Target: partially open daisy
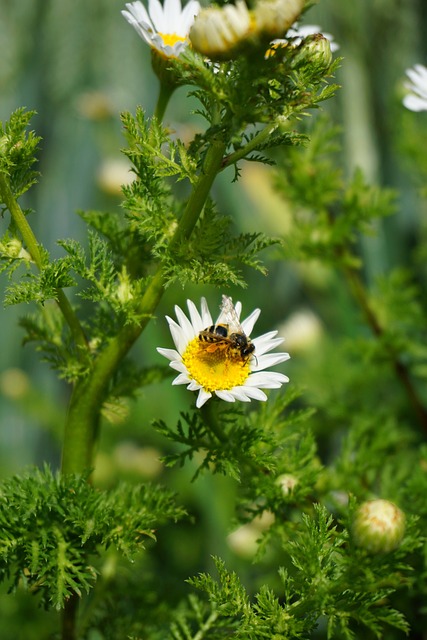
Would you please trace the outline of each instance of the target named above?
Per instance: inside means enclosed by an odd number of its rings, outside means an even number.
[[[178,57],[184,48],[189,44],[188,33],[200,8],[199,2],[195,0],[190,0],[182,10],[181,0],[165,0],[164,6],[157,0],[148,0],[148,12],[139,0],[134,2],[125,4],[127,9],[121,12],[124,17],[135,29],[140,36],[147,42],[149,46],[157,51],[165,57]]]
[[[411,82],[405,83],[405,87],[410,93],[404,97],[403,102],[404,106],[408,109],[416,112],[423,111],[427,111],[427,68],[419,63],[413,66],[415,67],[406,70],[406,74]]]
[[[214,325],[206,300],[202,297],[200,314],[193,301],[187,300],[189,319],[177,305],[175,311],[178,322],[167,316],[167,320],[176,349],[158,348],[158,352],[170,360],[170,367],[179,372],[172,385],[186,384],[189,390],[198,392],[196,405],[199,409],[214,395],[227,402],[259,400],[264,401],[268,398],[262,389],[279,388],[290,379],[283,374],[265,369],[290,359],[288,353],[268,353],[283,342],[283,338],[277,337],[277,331],[272,331],[251,340],[249,337],[260,314],[260,309],[256,309],[240,324],[239,320],[242,308],[240,301],[232,307],[231,299],[223,296],[222,312]],[[223,323],[225,305],[229,308],[239,324],[239,333],[227,323]]]

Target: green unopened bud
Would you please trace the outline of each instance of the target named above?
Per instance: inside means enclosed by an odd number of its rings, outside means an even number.
[[[198,52],[211,58],[227,58],[236,47],[243,40],[249,35],[251,27],[251,21],[249,12],[244,0],[237,0],[236,5],[226,5],[222,8],[218,7],[209,7],[199,12],[190,30],[189,37],[193,47]]]
[[[256,5],[252,13],[254,22],[254,29],[256,33],[262,36],[267,36],[271,39],[279,38],[283,36],[300,15],[305,4],[305,0],[260,0]]]
[[[329,40],[319,33],[311,36],[304,43],[301,49],[301,55],[307,60],[315,63],[323,69],[327,69],[331,64],[333,59]]]
[[[398,547],[404,535],[405,527],[405,515],[396,505],[387,500],[381,499],[364,502],[359,508],[356,513],[352,528],[352,533],[356,545],[372,553],[388,553]]]

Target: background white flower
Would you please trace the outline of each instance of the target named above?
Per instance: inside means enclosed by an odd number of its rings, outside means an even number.
[[[406,70],[406,74],[412,82],[406,82],[404,87],[411,92],[403,98],[403,103],[405,107],[412,111],[427,111],[427,68],[419,63],[413,66],[415,67]]]
[[[121,12],[127,21],[134,27],[137,32],[149,45],[166,57],[177,57],[189,43],[188,34],[196,16],[200,9],[200,3],[196,0],[190,0],[182,10],[181,0],[165,0],[163,7],[159,0],[148,0],[148,13],[142,2],[138,1],[126,4],[127,9]]]
[[[255,354],[247,363],[227,361],[226,372],[222,363],[213,373],[206,382],[203,377],[206,370],[206,352],[204,352],[204,362],[197,357],[197,350],[203,351],[202,344],[199,339],[199,332],[214,324],[206,300],[202,297],[200,314],[193,301],[187,300],[189,319],[177,305],[175,311],[178,322],[168,317],[166,317],[176,349],[158,348],[158,352],[170,360],[170,367],[179,372],[172,385],[186,384],[189,390],[198,392],[196,405],[199,409],[214,394],[220,399],[230,402],[240,401],[248,402],[254,399],[264,401],[268,398],[262,389],[279,388],[290,379],[282,373],[267,371],[266,369],[289,359],[289,353],[268,353],[285,340],[277,336],[277,331],[272,331],[251,340],[255,347]],[[260,310],[256,309],[240,324],[244,333],[249,337],[260,314]],[[242,306],[239,301],[235,306],[236,314],[240,317]],[[209,369],[215,369],[215,362]]]

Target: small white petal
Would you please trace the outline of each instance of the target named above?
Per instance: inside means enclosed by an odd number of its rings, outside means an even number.
[[[188,385],[187,389],[191,391],[197,391],[201,389],[202,388],[200,384],[193,380],[191,380],[189,385]]]
[[[201,331],[206,328],[203,324],[202,318],[198,311],[196,306],[191,300],[187,300],[187,304],[191,320],[195,335]]]
[[[179,323],[182,328],[185,339],[187,343],[195,337],[196,333],[193,326],[190,321],[179,306],[175,306],[175,312]]]
[[[423,99],[411,94],[409,94],[403,98],[403,103],[406,108],[410,110],[415,112],[426,111],[427,109],[427,99]]]
[[[242,328],[245,334],[249,336],[250,336],[251,333],[255,324],[258,319],[261,312],[261,310],[260,309],[256,309],[240,324],[242,324]]]
[[[180,359],[180,355],[176,350],[167,348],[157,347],[157,351],[162,355],[168,359],[172,361]]]
[[[190,382],[188,375],[182,373],[179,375],[173,380],[172,385],[176,385],[187,384]]]
[[[188,342],[185,337],[182,328],[174,320],[166,316],[174,343],[179,353],[182,354],[187,346]]]
[[[244,384],[252,387],[267,388],[280,388],[284,383],[289,381],[289,378],[283,374],[276,372],[256,372],[251,374],[245,382]]]
[[[200,10],[200,4],[195,0],[190,0],[184,8],[181,15],[181,30],[179,34],[183,36],[188,34],[191,27],[193,23],[195,18]]]
[[[261,401],[266,401],[268,397],[262,390],[257,387],[254,387],[246,386],[244,387],[246,396],[249,398]]]
[[[196,406],[197,408],[201,408],[206,402],[208,400],[213,396],[210,392],[206,392],[204,389],[200,389],[198,397],[196,402]]]
[[[257,356],[258,363],[251,369],[254,371],[260,371],[272,366],[274,366],[282,362],[287,361],[290,357],[288,353],[272,353],[270,354]]]
[[[284,338],[274,338],[278,331],[273,331],[253,339],[252,341],[255,347],[255,352],[257,356],[262,355],[270,351],[281,344],[284,340]]]
[[[236,399],[230,391],[222,390],[216,390],[215,393],[219,398],[225,401],[230,402],[235,402]]]
[[[244,386],[236,386],[231,389],[230,392],[236,399],[237,400],[244,402],[250,402],[251,398],[247,396],[246,389]]]
[[[203,328],[206,328],[212,325],[213,323],[212,317],[209,310],[206,299],[203,297],[201,300],[201,313]]]
[[[169,363],[169,366],[173,369],[180,372],[184,373],[188,373],[186,368],[182,360],[177,360],[179,361],[173,361]]]

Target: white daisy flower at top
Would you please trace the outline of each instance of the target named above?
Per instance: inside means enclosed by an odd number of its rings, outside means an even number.
[[[279,388],[290,379],[282,373],[266,370],[270,367],[290,359],[288,353],[269,353],[276,347],[283,342],[283,338],[277,337],[277,331],[271,331],[251,340],[249,337],[260,314],[260,309],[256,309],[240,323],[240,317],[242,306],[239,301],[233,308],[230,298],[223,296],[222,312],[214,325],[205,297],[201,301],[201,313],[192,301],[187,301],[189,317],[176,305],[175,311],[178,322],[168,317],[167,320],[176,349],[158,348],[158,352],[170,360],[170,367],[179,372],[172,384],[176,385],[185,384],[189,390],[198,392],[196,403],[197,408],[201,407],[214,395],[227,402],[249,402],[253,399],[264,401],[268,398],[263,389]],[[224,317],[224,309],[226,305],[231,306],[236,322],[228,335],[235,335],[237,322],[245,344],[250,346],[243,355],[230,339],[221,339],[222,334],[214,332]],[[227,328],[232,325],[220,325]]]
[[[411,82],[406,82],[404,86],[410,93],[403,98],[403,103],[406,108],[412,111],[427,111],[427,68],[419,63],[413,66],[415,67],[406,70],[406,74]]]
[[[148,12],[141,2],[137,1],[125,4],[127,9],[120,12],[150,47],[166,57],[178,57],[182,51],[189,43],[188,34],[196,16],[201,8],[198,0],[190,0],[182,10],[181,0],[165,0],[164,5],[158,0],[148,0]]]

